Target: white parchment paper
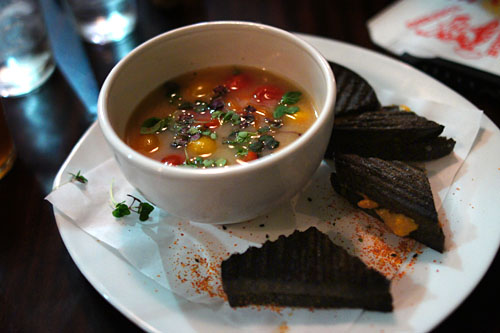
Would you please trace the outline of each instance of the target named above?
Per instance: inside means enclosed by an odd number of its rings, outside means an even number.
[[[245,251],[249,246],[259,246],[267,240],[273,240],[282,235],[288,235],[297,229],[304,230],[313,225],[328,234],[333,241],[388,277],[397,280],[405,271],[405,266],[412,258],[415,243],[411,240],[400,238],[388,232],[384,225],[353,208],[333,191],[329,180],[331,169],[327,162],[322,164],[311,181],[293,200],[275,209],[272,213],[247,222],[231,225],[213,225],[193,223],[173,216],[156,208],[147,222],[140,222],[136,214],[118,219],[111,215],[110,190],[111,186],[115,200],[131,202],[126,194],[131,194],[142,199],[140,195],[126,180],[114,160],[109,159],[92,170],[82,170],[88,184],[69,182],[61,185],[48,195],[46,199],[84,231],[117,250],[119,254],[142,273],[178,295],[190,301],[205,304],[237,326],[239,313],[263,319],[262,313],[246,309],[236,310],[230,309],[225,302],[220,277],[220,263],[232,253]],[[470,150],[478,131],[482,113],[476,109],[459,109],[430,101],[396,96],[391,91],[381,91],[377,93],[383,105],[404,104],[410,107],[417,113],[446,126],[445,135],[458,141],[453,154],[426,165],[438,210],[445,198],[456,174]],[[318,310],[313,316],[308,310],[294,310],[294,316],[306,324],[310,320],[317,323],[324,319],[336,317],[336,329],[340,331],[347,329],[361,314],[362,310]],[[266,316],[267,320],[275,320],[279,326],[280,317]],[[293,311],[289,309],[265,309],[280,312]]]

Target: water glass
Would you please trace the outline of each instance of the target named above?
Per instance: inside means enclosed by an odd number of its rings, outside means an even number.
[[[66,0],[74,18],[78,30],[80,34],[86,41],[96,44],[105,44],[122,40],[126,36],[133,31],[136,23],[137,13],[136,4],[135,0]]]
[[[16,153],[12,138],[9,132],[4,114],[3,107],[0,101],[0,179],[2,179],[11,168],[14,162]]]
[[[17,96],[29,93],[45,82],[50,76],[54,70],[55,66],[43,19],[38,2],[34,0],[1,0],[0,5],[0,95],[4,97]]]

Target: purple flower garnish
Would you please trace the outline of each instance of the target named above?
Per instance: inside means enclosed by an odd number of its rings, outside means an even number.
[[[279,128],[283,126],[283,123],[281,119],[275,119],[265,118],[265,122],[271,126],[271,127],[275,128]]]
[[[256,110],[256,108],[250,105],[249,105],[243,109],[245,110],[243,111],[248,112],[255,112]]]
[[[178,122],[182,124],[188,124],[192,123],[194,116],[192,114],[186,113],[182,113],[178,118]]]
[[[219,97],[226,95],[229,91],[230,90],[226,87],[222,85],[219,85],[213,89],[213,91],[215,95],[214,97],[216,98]]]
[[[182,147],[186,146],[188,142],[187,138],[183,136],[178,136],[172,141],[171,146],[175,148]]]
[[[251,125],[251,123],[255,121],[255,119],[254,115],[250,114],[245,114],[239,119],[241,119],[240,128],[245,128]]]
[[[224,107],[224,103],[222,99],[220,98],[215,98],[214,100],[213,98],[209,105],[209,108],[213,110],[219,110],[223,108]]]
[[[195,133],[197,134],[192,135],[189,140],[191,141],[195,141],[199,139],[200,139],[201,135],[200,133]]]

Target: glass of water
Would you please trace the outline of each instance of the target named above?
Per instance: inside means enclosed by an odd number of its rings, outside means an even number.
[[[54,70],[55,66],[47,36],[43,18],[37,0],[0,0],[0,95],[4,97],[17,96],[29,93],[45,82],[50,76]]]
[[[136,4],[135,0],[67,0],[80,34],[86,41],[96,44],[105,44],[121,40],[134,30],[136,22],[137,14]]]

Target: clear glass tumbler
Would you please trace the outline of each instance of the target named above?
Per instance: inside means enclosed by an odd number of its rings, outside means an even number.
[[[67,0],[76,24],[80,34],[86,41],[96,44],[105,44],[121,40],[134,30],[137,17],[137,10],[135,0]]]
[[[9,132],[6,121],[1,101],[0,102],[0,180],[4,177],[11,168],[14,163],[16,153],[12,138]]]
[[[38,2],[34,0],[0,0],[0,95],[4,97],[17,96],[29,93],[45,82],[50,76],[54,70],[55,66],[43,19]]]

